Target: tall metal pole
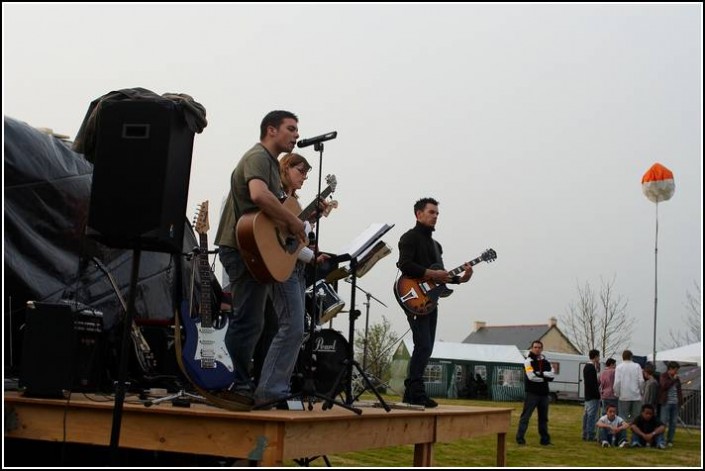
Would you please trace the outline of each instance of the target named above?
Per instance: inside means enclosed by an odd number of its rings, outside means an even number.
[[[656,202],[656,214],[655,237],[655,269],[654,300],[654,310],[653,333],[653,362],[656,366],[656,347],[657,325],[657,301],[658,297],[657,292],[657,278],[658,244],[658,202]]]

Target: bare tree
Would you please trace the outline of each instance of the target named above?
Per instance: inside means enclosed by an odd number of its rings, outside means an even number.
[[[683,330],[677,330],[669,329],[669,339],[665,343],[664,348],[674,348],[694,343],[702,340],[702,330],[701,289],[698,283],[694,282],[696,295],[686,289],[686,312],[683,318],[685,326]]]
[[[604,359],[616,354],[629,346],[634,324],[634,319],[626,314],[627,301],[614,291],[615,279],[608,282],[601,278],[601,289],[598,297],[588,282],[582,286],[578,285],[578,300],[569,304],[567,314],[561,317],[561,321],[565,328],[566,333],[578,349],[585,354],[592,349],[599,349]]]
[[[382,316],[382,322],[373,324],[369,326],[367,339],[365,340],[364,331],[357,330],[355,341],[355,355],[356,359],[361,366],[365,367],[366,372],[374,376],[383,382],[387,382],[390,378],[392,357],[394,353],[394,347],[400,337],[391,329],[391,325],[386,316]],[[367,345],[367,352],[365,357],[365,342]]]

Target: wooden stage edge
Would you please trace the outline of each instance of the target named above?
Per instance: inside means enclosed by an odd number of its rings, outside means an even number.
[[[284,459],[296,459],[402,445],[415,444],[413,466],[433,466],[434,444],[493,434],[497,435],[496,466],[506,466],[506,435],[509,429],[512,409],[505,408],[441,405],[434,409],[414,410],[393,408],[388,412],[380,407],[363,407],[360,415],[337,405],[323,411],[320,403],[315,403],[312,410],[294,411],[281,410],[236,412],[193,402],[190,407],[175,407],[168,401],[149,407],[129,399],[124,402],[120,431],[120,448],[189,453],[248,459],[262,466],[281,466]],[[15,391],[4,391],[5,437],[108,446],[110,442],[114,410],[114,400],[105,396],[74,393],[67,399],[51,399],[29,398]],[[328,441],[320,437],[338,437]]]

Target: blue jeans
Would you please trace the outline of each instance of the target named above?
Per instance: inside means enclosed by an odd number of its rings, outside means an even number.
[[[598,399],[594,399],[592,400],[586,400],[584,404],[584,412],[582,422],[582,440],[594,441],[596,433],[595,433],[598,411],[600,400]]]
[[[259,283],[252,277],[243,260],[238,250],[227,246],[220,246],[219,257],[230,279],[231,284],[232,304],[228,328],[224,340],[234,365],[234,390],[254,392],[254,383],[251,377],[252,358],[255,348],[264,326],[264,316],[265,302],[271,291],[271,285]]]
[[[654,447],[658,447],[659,445],[664,444],[665,446],[664,437],[662,433],[661,434],[655,435],[652,440],[650,446]],[[641,446],[646,446],[646,441],[641,437],[635,433],[632,433],[631,445],[634,446],[635,443]]]
[[[612,430],[605,428],[599,428],[599,442],[607,441],[611,446],[616,446],[623,442],[627,442],[627,437],[626,430],[621,430],[615,434],[610,431]]]
[[[626,401],[618,400],[618,414],[622,419],[631,424],[641,413],[641,408],[642,404],[641,400],[631,401]]]
[[[679,412],[679,407],[677,403],[672,404],[662,404],[661,407],[660,418],[661,422],[667,426],[667,442],[672,443],[673,441],[677,425],[678,416]]]
[[[259,383],[255,392],[255,404],[261,404],[283,399],[289,395],[290,389],[290,381],[302,346],[304,333],[305,301],[305,269],[302,263],[297,262],[293,274],[284,282],[274,284],[272,288],[273,292],[273,302],[278,321],[278,329],[270,345],[262,367]]]
[[[541,444],[546,444],[550,443],[550,436],[548,432],[548,419],[549,399],[549,395],[539,395],[530,392],[526,392],[525,400],[516,435],[517,442],[524,442],[524,438],[528,427],[528,423],[530,418],[533,413],[534,409],[537,409],[538,415],[538,428]]]

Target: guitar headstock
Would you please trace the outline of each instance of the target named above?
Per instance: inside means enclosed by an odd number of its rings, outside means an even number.
[[[327,184],[330,188],[331,192],[334,192],[336,188],[337,184],[337,179],[335,175],[331,174],[330,174],[326,176],[326,182]]]
[[[194,228],[196,232],[200,234],[204,234],[208,232],[209,228],[208,215],[208,200],[206,200],[199,205],[194,221]]]
[[[496,260],[497,256],[496,252],[492,249],[488,249],[481,255],[481,259],[486,262],[491,262],[495,260]]]

